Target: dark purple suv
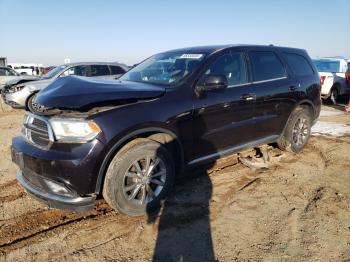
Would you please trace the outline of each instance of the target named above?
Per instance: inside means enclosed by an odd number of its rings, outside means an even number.
[[[231,45],[187,48],[169,51],[152,56],[130,70],[118,80],[104,81],[72,76],[58,79],[38,94],[35,102],[40,105],[35,113],[27,113],[23,124],[22,135],[13,139],[12,148],[13,161],[21,167],[17,179],[30,194],[51,206],[80,212],[93,208],[96,198],[102,195],[112,207],[126,214],[134,216],[143,214],[149,209],[155,208],[171,189],[176,175],[186,167],[213,161],[221,156],[264,144],[276,142],[280,148],[299,152],[308,141],[311,127],[318,117],[320,110],[320,82],[317,71],[306,52],[299,49],[269,46]]]

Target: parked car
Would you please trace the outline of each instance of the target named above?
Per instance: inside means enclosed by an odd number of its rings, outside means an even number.
[[[26,63],[27,64],[21,63],[9,63],[8,66],[9,67],[13,68],[15,70],[21,75],[39,75],[43,68],[43,64],[39,64],[31,63],[30,64]]]
[[[22,76],[17,72],[11,68],[7,67],[0,67],[0,94],[8,81],[12,81],[14,83],[22,83],[30,81],[33,81],[38,79],[38,77],[32,76]]]
[[[74,76],[58,79],[38,94],[36,101],[47,109],[35,114],[28,112],[24,120],[22,134],[12,140],[12,159],[21,167],[17,178],[26,191],[53,207],[67,209],[79,212],[93,208],[97,196],[102,195],[110,206],[123,213],[133,216],[141,215],[158,206],[161,200],[170,192],[176,175],[185,168],[212,161],[224,155],[276,141],[280,148],[300,152],[309,140],[311,127],[319,116],[321,104],[319,75],[306,51],[299,49],[270,46],[235,45],[185,48],[161,53],[151,57],[133,68],[116,81],[93,80]]]
[[[24,108],[28,110],[33,111],[33,105],[34,107],[33,101],[35,94],[57,79],[61,77],[72,75],[85,76],[89,77],[109,79],[113,79],[117,78],[128,70],[128,69],[125,65],[117,63],[104,63],[92,62],[90,63],[74,63],[57,66],[55,69],[50,70],[47,74],[43,76],[37,81],[32,82],[27,84],[11,85],[4,88],[3,97],[5,103],[15,108]]]
[[[321,94],[324,99],[336,104],[340,97],[341,96],[350,94],[350,86],[347,85],[345,75],[348,68],[347,60],[342,58],[322,58],[313,60],[314,63],[319,73],[322,87]]]

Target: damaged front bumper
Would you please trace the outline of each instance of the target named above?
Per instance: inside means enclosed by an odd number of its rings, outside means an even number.
[[[41,187],[35,185],[30,182],[23,173],[21,170],[17,174],[17,179],[26,191],[27,192],[38,200],[44,203],[50,207],[68,210],[80,213],[90,210],[94,208],[96,196],[86,196],[86,197],[62,195],[55,193],[53,188],[50,188],[50,185],[55,183],[39,176],[36,177],[37,181],[40,181]],[[56,186],[61,186],[60,184]]]
[[[45,203],[51,207],[79,212],[83,212],[94,208],[95,200],[99,192],[95,192],[100,160],[102,155],[103,144],[96,139],[88,143],[78,144],[60,144],[54,145],[47,149],[38,148],[30,143],[23,137],[15,137],[12,142],[11,153],[12,161],[20,167],[17,177],[19,182],[29,194],[33,196],[40,201]]]

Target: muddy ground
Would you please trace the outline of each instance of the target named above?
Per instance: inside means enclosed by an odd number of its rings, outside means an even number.
[[[0,114],[0,261],[149,261],[153,259],[161,261],[278,261],[350,261],[350,137],[313,136],[304,151],[298,155],[274,150],[271,167],[265,170],[253,171],[237,162],[237,156],[233,155],[219,161],[215,165],[189,175],[190,179],[178,181],[175,191],[172,197],[164,203],[162,210],[153,214],[137,218],[126,217],[111,210],[103,200],[99,201],[95,210],[84,214],[76,214],[60,210],[50,209],[27,196],[15,180],[17,167],[11,163],[9,146],[12,138],[19,132],[23,114],[20,110]],[[339,122],[350,125],[350,113],[341,115],[321,117],[321,120]],[[322,108],[334,112],[338,108]]]

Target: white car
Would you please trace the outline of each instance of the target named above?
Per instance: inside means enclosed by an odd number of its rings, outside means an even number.
[[[348,69],[348,64],[346,59],[340,58],[321,58],[313,60],[313,61],[317,69],[320,76],[321,86],[322,87],[321,92],[321,96],[325,99],[329,100],[335,104],[341,95],[350,95],[350,86],[346,80],[346,73]]]

